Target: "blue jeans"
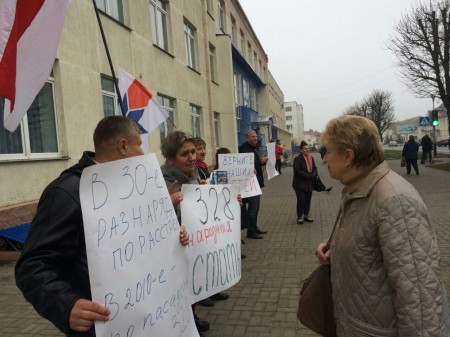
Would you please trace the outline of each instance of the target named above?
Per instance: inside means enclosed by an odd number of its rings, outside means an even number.
[[[429,151],[423,151],[422,154],[421,162],[424,163],[426,160],[429,154],[429,159],[431,164],[432,162],[432,152],[431,150]]]
[[[257,226],[257,219],[259,211],[260,205],[260,195],[259,195],[243,199],[243,204],[241,208],[241,212],[242,222],[246,225],[247,229],[247,235],[256,234]],[[245,226],[242,227],[245,228]]]
[[[305,191],[300,189],[295,189],[295,191],[297,199],[296,209],[297,213],[297,218],[300,218],[309,216],[310,206],[311,204],[312,192]]]

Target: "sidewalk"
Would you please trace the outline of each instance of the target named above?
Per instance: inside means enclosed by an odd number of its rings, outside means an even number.
[[[198,315],[211,323],[211,330],[207,333],[207,337],[299,337],[316,336],[297,321],[296,315],[299,291],[302,281],[316,267],[315,250],[317,243],[327,239],[332,227],[339,202],[342,187],[340,183],[329,178],[326,166],[321,163],[319,154],[314,154],[322,180],[326,186],[333,186],[332,192],[313,193],[311,213],[315,223],[296,225],[295,202],[295,194],[291,187],[292,175],[292,167],[282,168],[283,174],[266,183],[259,215],[259,226],[268,232],[263,240],[247,240],[243,250],[247,257],[242,264],[242,279],[237,285],[227,291],[231,295],[228,300],[216,303],[213,308],[198,307]],[[450,228],[450,173],[435,170],[425,165],[419,165],[420,175],[407,176],[405,168],[400,168],[400,161],[388,161],[389,166],[413,184],[422,196],[430,210],[439,242],[442,258],[442,266],[448,293],[450,294]],[[14,263],[0,265],[0,337],[44,337],[63,336],[51,324],[37,315],[31,305],[25,302],[15,285],[13,274]]]

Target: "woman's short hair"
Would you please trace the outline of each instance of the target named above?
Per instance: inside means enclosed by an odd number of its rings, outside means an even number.
[[[183,131],[179,130],[176,130],[171,132],[162,140],[161,145],[161,152],[165,159],[173,159],[175,158],[179,148],[186,142],[191,142],[195,144],[194,139],[191,135]]]
[[[94,131],[93,138],[95,150],[97,152],[102,152],[110,150],[116,143],[119,139],[124,138],[128,140],[135,134],[141,135],[141,131],[139,125],[135,121],[130,118],[122,116],[107,116],[102,119],[97,125]]]
[[[205,146],[206,148],[206,143],[203,139],[199,137],[194,137],[196,138],[193,138],[194,143],[196,147],[201,146]]]
[[[219,154],[227,154],[232,152],[227,148],[223,147],[222,147],[218,149],[217,150],[215,156],[215,164],[214,168],[215,170],[218,169],[218,160]]]
[[[349,115],[343,115],[329,121],[324,132],[321,136],[321,142],[326,145],[331,144],[336,145],[339,150],[343,151],[350,148],[354,153],[355,157],[353,163],[354,166],[367,167],[373,167],[378,165],[384,161],[384,153],[380,141],[378,129],[372,121],[364,117]]]
[[[300,144],[300,149],[304,148],[303,147],[308,145],[308,143],[306,141],[302,140]]]

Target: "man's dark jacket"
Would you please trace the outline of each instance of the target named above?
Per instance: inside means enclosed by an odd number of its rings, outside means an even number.
[[[77,300],[82,298],[91,300],[91,296],[82,216],[79,192],[80,177],[83,169],[94,164],[92,152],[85,152],[77,164],[62,172],[60,176],[46,187],[39,201],[37,212],[34,218],[20,258],[17,263],[15,269],[16,283],[22,292],[26,300],[30,302],[38,313],[53,323],[56,327],[69,336],[95,337],[95,332],[93,326],[87,333],[76,333],[69,328],[69,318],[71,310]]]
[[[404,145],[402,153],[402,157],[403,157],[407,160],[417,160],[418,158],[418,153],[419,147],[418,143],[413,140],[408,140]]]
[[[255,156],[254,161],[254,166],[256,170],[256,174],[258,182],[261,188],[265,187],[264,186],[264,180],[262,166],[261,159],[257,151],[257,147],[252,145],[247,142],[246,142],[239,146],[239,153],[254,153]]]
[[[423,136],[421,142],[422,150],[425,152],[430,152],[432,149],[432,141],[430,137],[428,136]]]

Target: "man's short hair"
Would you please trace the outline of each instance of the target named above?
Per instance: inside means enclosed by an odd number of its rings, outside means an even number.
[[[122,138],[129,140],[132,136],[136,134],[140,135],[141,133],[139,126],[135,121],[127,117],[121,116],[107,116],[102,119],[97,125],[95,129],[93,137],[95,152],[101,152],[106,151],[114,147],[117,141]]]
[[[186,142],[192,142],[195,146],[194,138],[189,134],[180,130],[176,130],[171,132],[162,140],[161,145],[161,152],[165,159],[173,159],[175,158],[179,148]]]
[[[205,146],[206,148],[206,143],[203,139],[199,137],[194,137],[196,138],[193,138],[194,143],[196,147],[201,146]]]
[[[256,133],[256,131],[254,130],[250,130],[246,132],[245,135],[247,139],[248,139],[251,133]]]

